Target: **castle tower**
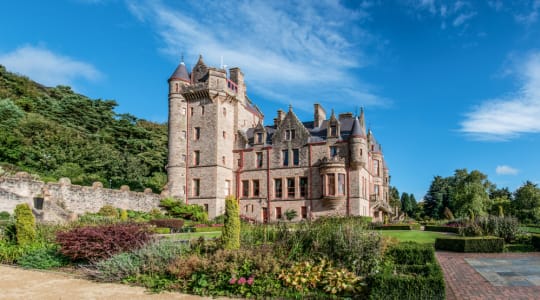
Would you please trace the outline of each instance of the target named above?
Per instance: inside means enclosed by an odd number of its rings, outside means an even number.
[[[350,152],[350,164],[353,169],[357,169],[362,166],[362,159],[365,154],[362,148],[363,144],[362,141],[365,140],[365,136],[363,134],[359,120],[355,117],[353,124],[350,137],[349,136]]]
[[[167,184],[170,196],[185,199],[187,190],[186,183],[186,159],[187,155],[186,150],[188,134],[187,129],[187,104],[186,100],[182,95],[183,88],[191,84],[190,77],[182,58],[181,62],[168,80],[169,86],[169,92],[168,96],[169,108],[168,128],[169,146],[168,163],[167,168],[168,182]]]

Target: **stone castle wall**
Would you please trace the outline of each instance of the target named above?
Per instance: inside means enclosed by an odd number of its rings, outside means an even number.
[[[119,190],[103,188],[102,183],[98,182],[94,183],[93,186],[86,186],[72,185],[69,179],[63,178],[57,183],[47,183],[36,180],[23,174],[19,174],[13,177],[0,177],[0,211],[6,211],[12,214],[17,204],[28,203],[43,221],[58,221],[67,217],[88,212],[96,212],[105,205],[111,205],[118,208],[141,211],[149,211],[153,208],[158,207],[161,197],[159,194],[154,194],[148,189],[144,192],[130,192],[128,187],[124,186]],[[41,206],[36,199],[43,199],[43,205]]]

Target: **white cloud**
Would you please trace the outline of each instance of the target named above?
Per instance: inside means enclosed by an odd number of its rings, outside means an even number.
[[[75,60],[69,57],[56,54],[42,47],[25,46],[17,49],[11,52],[0,54],[0,64],[4,65],[8,70],[14,72],[28,76],[33,80],[47,86],[66,85],[72,85],[75,79],[80,78],[90,80],[96,80],[101,77],[101,73],[93,66],[87,63]]]
[[[496,174],[501,175],[517,175],[519,172],[519,170],[506,165],[500,165],[496,167]]]
[[[525,62],[517,66],[516,70],[520,70],[520,76],[522,81],[521,88],[512,95],[489,100],[485,101],[466,115],[466,119],[461,124],[461,131],[475,139],[484,140],[506,140],[518,137],[519,135],[527,133],[540,133],[540,52],[529,55]]]
[[[462,13],[457,16],[452,23],[454,27],[457,27],[462,25],[466,23],[469,19],[473,18],[476,14],[476,12],[473,12],[469,13]]]
[[[352,73],[359,68],[370,63],[362,49],[377,43],[376,38],[357,25],[367,21],[369,16],[365,10],[351,10],[334,1],[318,1],[278,2],[255,0],[230,3],[226,1],[205,1],[184,3],[180,9],[158,2],[146,1],[128,4],[129,9],[138,20],[147,22],[154,27],[164,43],[162,51],[168,55],[178,57],[184,51],[189,66],[189,58],[196,58],[199,53],[203,54],[206,62],[211,65],[218,65],[222,56],[226,65],[241,67],[245,74],[249,89],[261,92],[273,90],[301,101],[320,101],[313,96],[320,96],[320,88],[326,84],[334,87],[334,97],[338,98],[346,95],[340,88],[350,88],[369,96],[369,102],[376,104],[379,97],[366,88]],[[313,94],[295,94],[299,85],[303,87],[312,87]],[[276,92],[264,94],[271,97],[275,96]],[[360,102],[364,99],[353,99]]]
[[[447,27],[447,23],[451,24],[455,27],[459,27],[467,24],[468,21],[478,14],[477,13],[471,3],[467,1],[455,1],[453,4],[448,2],[436,0],[413,0],[404,2],[405,5],[413,9],[418,16],[427,15],[433,18],[439,18],[441,22],[440,28],[444,31]]]

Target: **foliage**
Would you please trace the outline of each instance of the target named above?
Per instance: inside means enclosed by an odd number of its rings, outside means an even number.
[[[404,242],[391,247],[387,250],[385,254],[385,258],[391,259],[393,263],[397,264],[412,265],[423,265],[435,262],[434,250],[432,245],[427,244],[423,244],[411,242]]]
[[[418,230],[420,229],[420,225],[418,224],[386,224],[382,226],[378,226],[374,227],[374,229],[381,230]]]
[[[540,251],[540,234],[532,234],[531,237],[531,242],[532,246],[537,250],[535,251]]]
[[[292,209],[287,209],[284,214],[287,220],[290,221],[291,221],[298,216],[298,212],[296,210]]]
[[[93,213],[87,212],[77,218],[77,224],[82,226],[87,225],[100,225],[113,224],[118,222],[119,221],[117,218],[113,217],[104,216],[98,213]]]
[[[51,88],[45,87],[25,78],[6,71],[4,67],[0,66],[0,161],[12,165],[18,170],[23,170],[54,180],[69,176],[74,184],[90,185],[95,181],[100,181],[106,186],[118,187],[125,184],[130,186],[131,190],[141,191],[147,186],[159,192],[165,183],[166,178],[163,168],[167,158],[167,125],[149,122],[127,114],[118,114],[113,111],[118,104],[112,100],[90,99],[86,96],[75,93],[69,87],[59,86]]]
[[[128,221],[129,218],[128,215],[127,211],[125,209],[121,209],[120,212],[120,221],[124,222]]]
[[[415,215],[416,208],[417,204],[415,198],[413,194],[403,193],[402,192],[401,199],[401,210],[409,216],[411,217]]]
[[[514,200],[512,203],[513,208],[517,217],[523,222],[525,223],[529,222],[534,223],[538,223],[540,220],[540,189],[537,184],[528,181],[517,189],[514,194]]]
[[[427,225],[424,228],[425,231],[445,232],[447,232],[459,234],[460,232],[460,231],[459,227],[445,226]]]
[[[520,225],[517,219],[513,217],[508,217],[489,216],[485,217],[481,217],[465,222],[461,228],[460,226],[460,234],[467,236],[474,236],[491,235],[503,238],[506,242],[510,242],[515,239],[520,232]]]
[[[314,221],[300,223],[295,226],[295,230],[291,230],[284,224],[278,225],[274,243],[274,247],[276,252],[293,260],[299,261],[309,259],[323,259],[332,260],[339,267],[346,267],[360,276],[366,275],[380,262],[381,254],[381,235],[377,232],[366,230],[366,225],[360,218],[345,218],[327,217],[318,219]]]
[[[186,204],[181,200],[177,200],[173,198],[165,198],[160,201],[160,206],[164,208],[169,216],[179,218],[191,220],[201,222],[205,222],[209,219],[207,213],[202,206],[194,204]]]
[[[16,224],[15,222],[16,229],[16,233],[17,243],[22,246],[32,243],[35,239],[36,235],[35,222],[35,218],[33,214],[31,209],[27,203],[17,205],[14,212],[15,216]]]
[[[69,262],[67,258],[58,253],[57,247],[40,247],[31,250],[27,252],[17,259],[17,264],[25,268],[42,269],[49,269],[61,267],[67,265]]]
[[[289,268],[282,270],[278,278],[282,281],[285,286],[291,287],[305,294],[315,289],[319,289],[331,295],[349,296],[356,295],[360,292],[363,284],[363,278],[358,276],[344,268],[338,269],[332,266],[331,262],[325,260],[321,260],[316,263],[307,261],[295,263]]]
[[[135,277],[143,273],[152,274],[160,274],[164,273],[172,262],[180,256],[187,252],[187,246],[173,241],[161,240],[160,241],[152,242],[139,249],[114,255],[108,259],[97,262],[95,265],[97,272],[90,274],[95,278],[101,281],[113,282],[125,279],[131,276]]]
[[[61,245],[60,252],[72,260],[96,261],[107,258],[117,253],[139,248],[148,242],[151,238],[150,233],[145,226],[133,223],[121,223],[111,225],[82,227],[74,228],[70,230],[57,233],[56,242]]]
[[[10,215],[9,212],[5,211],[1,211],[0,214],[0,220],[8,220],[10,219]]]
[[[447,207],[445,207],[443,211],[443,213],[444,217],[448,220],[453,220],[454,218],[454,216],[451,210]]]
[[[114,219],[118,219],[119,217],[119,213],[117,209],[114,206],[110,205],[105,205],[99,209],[98,214],[99,215],[105,217],[109,217]]]
[[[420,266],[416,265],[404,266],[399,266],[395,272],[378,274],[368,277],[367,281],[369,288],[369,299],[408,299],[412,300],[421,299],[445,299],[445,285],[443,273],[439,265],[435,263]]]
[[[149,224],[154,225],[157,227],[168,228],[170,229],[170,232],[180,232],[184,224],[184,220],[174,219],[156,219],[149,221]]]
[[[443,250],[459,252],[502,252],[504,247],[504,239],[496,237],[488,236],[482,237],[451,237],[437,238],[435,242],[435,249],[439,250]]]
[[[224,226],[222,232],[222,241],[224,249],[238,249],[240,246],[240,220],[238,203],[236,199],[232,196],[228,196],[225,200],[225,215]]]

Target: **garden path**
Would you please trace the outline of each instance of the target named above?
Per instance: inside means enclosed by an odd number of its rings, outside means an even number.
[[[445,278],[447,298],[449,300],[496,299],[540,299],[540,252],[522,253],[461,253],[437,251],[436,256],[443,270]]]
[[[140,299],[178,299],[187,300],[210,299],[197,296],[173,293],[148,294],[143,287],[134,287],[120,284],[104,283],[99,283],[77,278],[72,275],[47,271],[26,270],[9,266],[0,265],[0,299],[56,299],[109,299],[120,300],[127,299],[131,300]]]

